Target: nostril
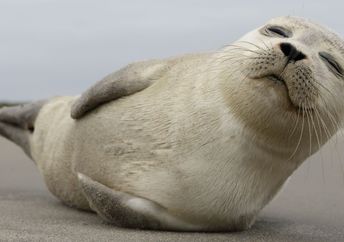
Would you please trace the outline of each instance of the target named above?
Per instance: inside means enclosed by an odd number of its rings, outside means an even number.
[[[285,56],[289,57],[291,53],[293,48],[294,48],[291,44],[287,43],[281,43],[280,46],[281,50]]]
[[[294,57],[294,60],[297,61],[305,59],[306,57],[302,52],[298,52]]]
[[[33,125],[28,125],[27,130],[31,133],[33,133],[35,129]]]
[[[288,43],[281,43],[280,46],[280,48],[283,53],[287,58],[288,56],[289,61],[295,61],[295,62],[306,58],[306,56],[301,52],[295,48],[292,44]]]

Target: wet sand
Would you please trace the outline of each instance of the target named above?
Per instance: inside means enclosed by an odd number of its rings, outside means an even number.
[[[279,194],[262,212],[257,222],[251,230],[238,233],[180,233],[145,231],[141,231],[117,228],[104,223],[95,214],[78,211],[64,206],[47,191],[40,175],[33,164],[23,153],[19,148],[0,138],[0,241],[142,241],[344,241],[344,139],[338,139],[337,142],[332,142],[311,158],[294,174]]]

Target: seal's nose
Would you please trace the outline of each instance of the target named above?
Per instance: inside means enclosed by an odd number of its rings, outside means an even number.
[[[297,48],[291,44],[289,43],[281,43],[280,46],[280,48],[283,53],[287,58],[288,56],[288,61],[291,62],[291,61],[295,62],[301,60],[306,59],[306,55],[301,52],[302,51],[297,50]]]

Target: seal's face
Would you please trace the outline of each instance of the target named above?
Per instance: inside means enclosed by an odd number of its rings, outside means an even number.
[[[260,40],[261,46],[256,45],[256,53],[252,57],[254,58],[250,64],[249,77],[255,79],[268,79],[277,82],[286,88],[290,102],[296,107],[301,108],[314,109],[318,105],[323,91],[327,91],[332,88],[328,83],[338,83],[339,88],[344,81],[344,72],[342,66],[344,64],[343,55],[343,42],[335,35],[329,31],[317,25],[294,18],[279,18],[271,21],[252,34],[252,36],[248,35],[248,40],[253,37]]]
[[[295,131],[300,143],[303,135],[310,143],[313,135],[313,143],[323,143],[336,131],[344,113],[344,54],[344,43],[337,35],[323,27],[301,18],[289,17],[282,17],[271,20],[263,26],[247,34],[235,43],[225,48],[221,60],[227,57],[232,66],[236,67],[234,93],[235,98],[241,100],[239,116],[246,120],[255,120],[252,125],[256,128],[265,129],[284,135],[276,130],[285,130],[289,135]],[[263,123],[268,121],[269,126]]]

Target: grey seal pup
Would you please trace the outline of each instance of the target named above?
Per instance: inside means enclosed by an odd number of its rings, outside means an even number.
[[[304,160],[314,153],[336,133],[343,121],[344,85],[344,47],[342,39],[328,29],[307,20],[295,17],[279,17],[250,32],[234,43],[212,52],[186,55],[162,60],[150,60],[131,64],[101,80],[79,97],[58,97],[48,100],[0,110],[0,133],[20,146],[34,160],[50,191],[64,203],[77,208],[94,211],[107,221],[116,225],[131,228],[183,231],[235,231],[247,229],[252,225],[260,210],[275,196],[287,179]]]

